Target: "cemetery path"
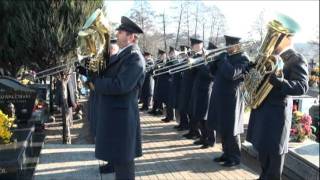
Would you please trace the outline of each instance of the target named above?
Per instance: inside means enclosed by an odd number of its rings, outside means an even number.
[[[163,117],[159,117],[150,116],[142,112],[141,115],[141,124],[143,140],[143,149],[144,155],[136,160],[136,179],[196,179],[218,179],[222,180],[249,179],[258,179],[258,174],[243,164],[232,168],[226,168],[212,161],[213,157],[221,155],[221,144],[217,143],[213,148],[205,149],[201,149],[197,146],[193,145],[193,140],[183,139],[182,135],[187,132],[178,132],[172,128],[177,122],[163,123],[160,119]],[[95,180],[101,180],[114,179],[114,174],[99,174],[98,167],[105,163],[94,158],[94,144],[90,144],[88,140],[83,140],[84,137],[88,139],[88,128],[83,127],[88,124],[84,120],[79,122],[75,121],[72,129],[73,145],[63,145],[60,137],[47,138],[46,143],[43,148],[41,153],[40,160],[35,172],[35,180],[59,179],[78,180],[85,180],[90,179]],[[57,134],[51,133],[52,136]]]

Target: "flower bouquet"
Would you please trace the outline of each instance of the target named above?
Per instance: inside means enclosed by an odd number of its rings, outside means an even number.
[[[290,133],[291,141],[298,142],[302,142],[312,134],[312,128],[311,123],[312,125],[312,119],[310,115],[302,113],[303,112],[298,111],[294,111],[293,113],[291,130]]]
[[[9,144],[11,142],[11,138],[12,134],[11,129],[13,126],[15,117],[10,118],[0,110],[0,144]]]

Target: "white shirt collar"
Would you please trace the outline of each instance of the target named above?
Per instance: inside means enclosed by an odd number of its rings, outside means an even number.
[[[127,48],[133,45],[133,43],[128,44],[126,47],[119,49],[119,50],[117,54],[118,55]]]

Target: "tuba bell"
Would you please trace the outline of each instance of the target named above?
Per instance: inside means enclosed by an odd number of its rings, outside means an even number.
[[[82,28],[78,34],[78,39],[77,54],[79,60],[90,57],[88,71],[99,75],[106,67],[106,61],[103,57],[109,57],[108,52],[111,34],[111,29],[105,16],[101,9],[97,9],[87,20]]]
[[[290,30],[286,26],[286,21],[295,22],[288,17],[284,16],[278,18],[283,20],[273,20],[268,23],[267,33],[259,49],[257,57],[255,59],[255,65],[244,77],[244,82],[241,87],[242,96],[245,102],[250,108],[255,109],[261,104],[270,92],[274,86],[269,83],[269,79],[271,74],[279,72],[277,65],[278,61],[276,56],[273,55],[274,51],[285,36],[291,34]]]

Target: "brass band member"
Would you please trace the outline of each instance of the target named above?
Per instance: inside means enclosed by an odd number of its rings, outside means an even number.
[[[163,114],[162,109],[163,111],[163,98],[161,93],[163,92],[163,88],[166,88],[164,87],[163,86],[163,82],[160,81],[159,76],[155,76],[157,77],[154,77],[155,84],[154,86],[153,101],[153,105],[152,110],[148,112],[149,114],[156,115],[161,115]],[[158,49],[158,62],[153,62],[158,64],[160,63],[164,63],[166,58],[166,54],[164,50],[160,49]]]
[[[192,93],[192,118],[192,122],[194,122],[196,127],[197,126],[198,126],[200,130],[201,136],[200,134],[200,139],[194,142],[194,144],[198,145],[202,145],[201,148],[202,149],[208,148],[213,146],[215,142],[215,140],[214,131],[208,129],[207,124],[207,117],[209,105],[210,96],[212,91],[213,80],[213,76],[210,72],[208,66],[204,65],[200,66],[196,68],[196,72]],[[215,49],[217,48],[213,43],[209,42],[207,50]]]
[[[179,77],[178,79],[180,73],[173,75],[165,74],[160,76],[163,76],[167,82],[167,88],[166,88],[168,92],[166,93],[167,97],[165,102],[166,108],[166,116],[162,121],[166,123],[171,121],[174,120],[175,120],[175,116],[176,104],[178,92],[177,92],[179,84]],[[175,48],[171,46],[169,48],[169,55],[168,62],[165,64],[168,66],[173,64],[173,59],[174,61],[177,57],[177,52]]]
[[[240,85],[243,80],[243,75],[246,71],[246,67],[249,62],[248,57],[240,51],[240,46],[236,45],[231,47],[225,52],[217,56],[217,61],[211,64],[211,70],[215,77],[210,102],[208,117],[208,126],[217,132],[221,137],[223,152],[222,156],[213,159],[217,162],[223,162],[223,166],[229,167],[237,165],[240,163],[240,134],[244,132],[243,125],[243,118],[244,104],[240,97]],[[239,37],[225,36],[226,45],[234,45],[239,43],[240,39]]]
[[[145,79],[141,90],[141,94],[140,99],[142,102],[142,106],[140,110],[142,111],[146,111],[149,110],[150,102],[151,102],[151,98],[153,94],[154,80],[152,77],[152,70],[147,70],[146,73]],[[147,69],[151,69],[151,68],[154,64],[150,53],[146,51],[144,51],[144,57],[146,64]]]
[[[281,179],[281,176],[283,168],[285,155],[288,151],[288,143],[292,117],[292,103],[287,100],[287,95],[301,95],[307,92],[308,88],[308,71],[306,59],[299,53],[293,49],[293,36],[299,28],[298,24],[290,18],[284,16],[287,25],[291,35],[286,35],[275,50],[275,54],[282,60],[284,64],[282,72],[283,72],[284,78],[282,79],[273,74],[270,78],[269,82],[274,86],[264,101],[258,108],[251,111],[248,129],[247,140],[252,143],[254,147],[258,150],[260,163],[262,170],[259,180],[276,180]]]
[[[180,101],[181,109],[181,114],[180,112],[181,119],[184,118],[189,119],[189,131],[188,133],[183,135],[185,138],[190,139],[198,138],[200,136],[199,129],[197,125],[197,122],[193,121],[192,116],[192,110],[193,98],[192,89],[194,85],[196,71],[195,67],[191,69],[183,72],[182,86],[181,89],[181,103]],[[195,52],[194,58],[198,57],[202,55],[203,45],[203,41],[199,39],[195,38],[190,38],[191,45],[191,49]],[[181,121],[185,121],[187,120],[183,120]]]
[[[96,145],[95,152],[96,158],[109,162],[114,168],[116,179],[134,179],[134,158],[142,156],[140,121],[138,106],[138,92],[143,83],[145,72],[145,64],[142,55],[138,46],[134,43],[135,35],[143,32],[136,24],[126,17],[121,17],[121,24],[117,29],[117,42],[120,49],[116,58],[112,58],[107,65],[107,69],[102,73],[102,77],[97,78],[94,82],[94,91],[99,97],[99,106],[97,106],[99,112],[96,127]]]
[[[182,131],[190,129],[189,128],[189,118],[188,118],[186,113],[182,112],[180,112],[180,102],[182,101],[181,98],[183,98],[181,94],[186,90],[184,90],[182,89],[183,85],[182,86],[183,80],[183,72],[179,73],[176,73],[174,77],[174,81],[178,83],[176,86],[178,86],[178,93],[176,97],[176,106],[177,110],[176,113],[180,124],[173,127],[179,131]],[[183,52],[190,50],[190,47],[183,45],[180,46],[180,51],[184,51]],[[179,60],[178,63],[180,62]]]

